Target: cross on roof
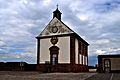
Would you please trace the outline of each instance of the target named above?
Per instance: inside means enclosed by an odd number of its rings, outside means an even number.
[[[59,5],[57,3],[57,9]]]

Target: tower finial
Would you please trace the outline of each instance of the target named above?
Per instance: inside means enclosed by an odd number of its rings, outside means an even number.
[[[58,7],[58,3],[56,6],[57,8],[53,13],[53,19],[55,17],[60,20],[61,20],[61,14],[63,14],[59,11]]]
[[[58,10],[58,6],[59,6],[58,4],[56,5],[57,7]]]

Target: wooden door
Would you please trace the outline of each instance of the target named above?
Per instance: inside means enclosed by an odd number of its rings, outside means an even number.
[[[111,66],[110,59],[105,59],[104,62],[104,69],[105,73],[109,73],[111,70]]]

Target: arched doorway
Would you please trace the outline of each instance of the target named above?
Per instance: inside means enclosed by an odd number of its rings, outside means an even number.
[[[58,60],[59,48],[57,46],[53,46],[49,48],[50,52],[50,62],[53,66],[54,65],[58,64]]]

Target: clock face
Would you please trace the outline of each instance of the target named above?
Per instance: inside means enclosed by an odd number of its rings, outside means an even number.
[[[58,29],[55,25],[53,28],[52,26],[52,32],[55,33],[59,30]]]

